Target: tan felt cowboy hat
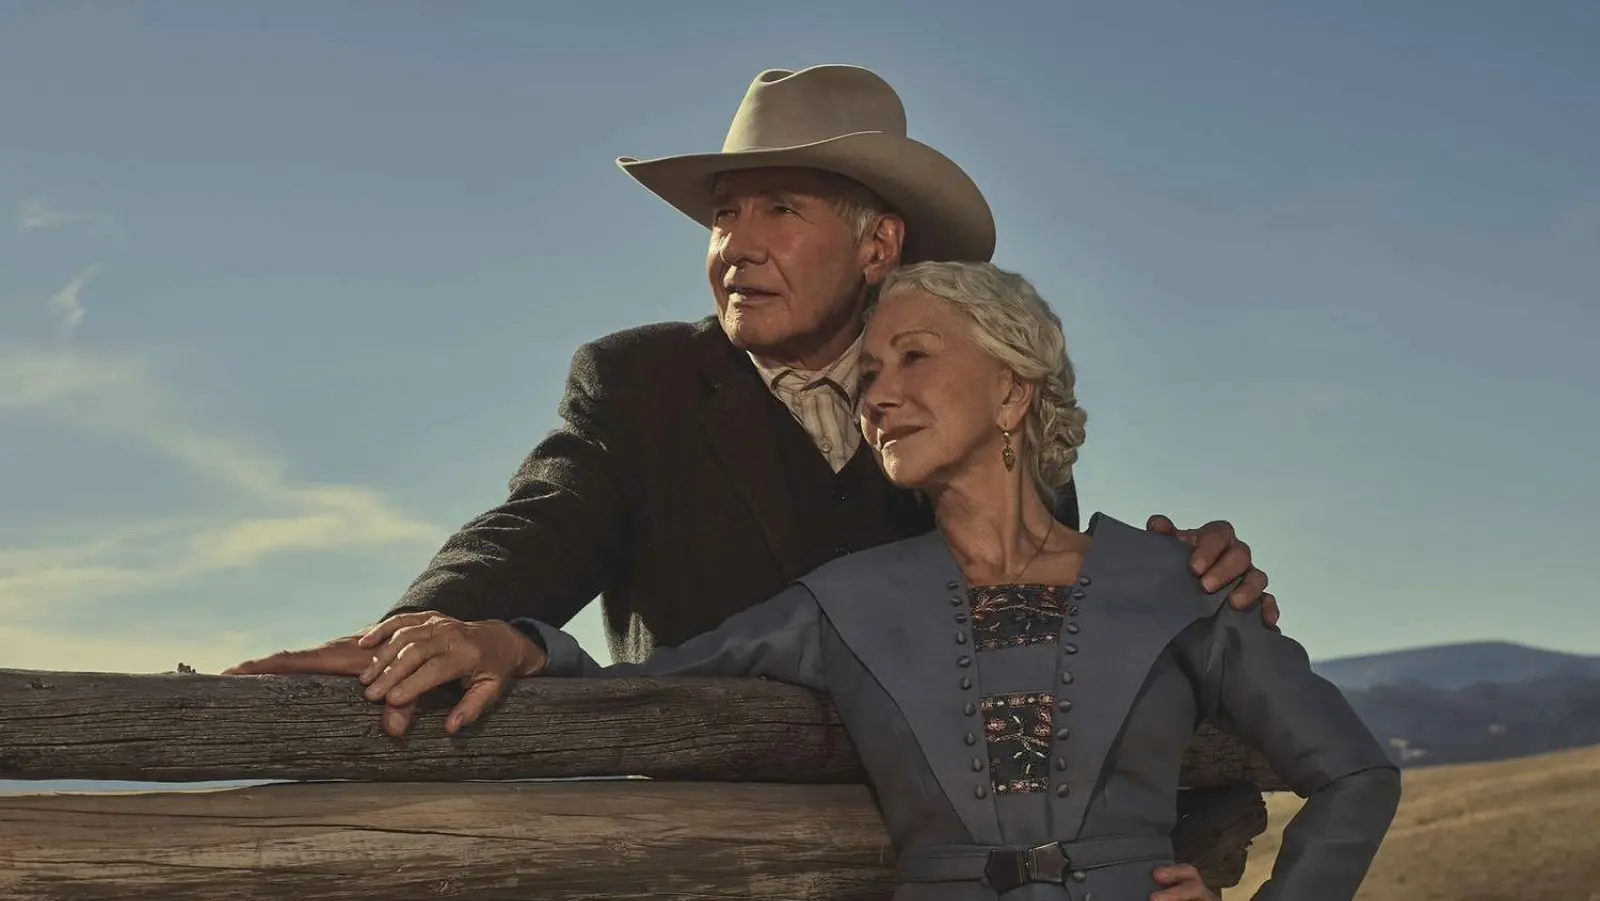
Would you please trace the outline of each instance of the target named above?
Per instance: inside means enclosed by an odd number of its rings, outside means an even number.
[[[617,164],[642,185],[697,222],[710,227],[713,178],[720,172],[765,167],[809,167],[848,176],[875,192],[907,221],[902,260],[907,263],[929,260],[989,261],[995,246],[995,227],[990,207],[971,178],[943,154],[907,137],[904,106],[891,86],[874,72],[856,66],[824,65],[796,71],[771,69],[756,76],[735,114],[721,151],[644,160],[622,157]]]

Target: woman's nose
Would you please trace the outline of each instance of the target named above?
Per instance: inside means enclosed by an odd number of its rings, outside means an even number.
[[[897,403],[897,391],[881,375],[874,378],[862,393],[860,404],[863,416],[868,416],[873,422],[879,420],[885,412]]]

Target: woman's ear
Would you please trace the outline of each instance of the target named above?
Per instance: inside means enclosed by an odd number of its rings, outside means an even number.
[[[1028,411],[1032,404],[1037,388],[1034,382],[1025,380],[1008,370],[1007,374],[1009,381],[1008,390],[999,412],[999,425],[1001,429],[1014,432],[1020,431]]]

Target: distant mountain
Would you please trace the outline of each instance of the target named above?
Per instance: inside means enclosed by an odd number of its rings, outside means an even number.
[[[1434,689],[1455,690],[1482,683],[1516,683],[1556,676],[1600,678],[1600,656],[1587,656],[1545,650],[1507,642],[1480,642],[1424,647],[1316,662],[1312,665],[1316,671],[1348,692],[1367,690],[1375,687],[1414,684]]]
[[[1346,695],[1365,723],[1389,749],[1393,759],[1406,766],[1502,760],[1564,749],[1600,745],[1600,676],[1593,677],[1558,674],[1519,682],[1483,683],[1453,690],[1429,687],[1415,682],[1399,685],[1381,685],[1362,691],[1345,690]]]

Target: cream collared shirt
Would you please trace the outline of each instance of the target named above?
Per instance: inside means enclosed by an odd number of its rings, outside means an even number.
[[[859,353],[863,339],[859,338],[833,363],[817,372],[769,364],[751,355],[752,360],[768,388],[787,407],[811,438],[834,472],[842,470],[859,448],[862,438],[851,399],[855,394],[859,379]]]

